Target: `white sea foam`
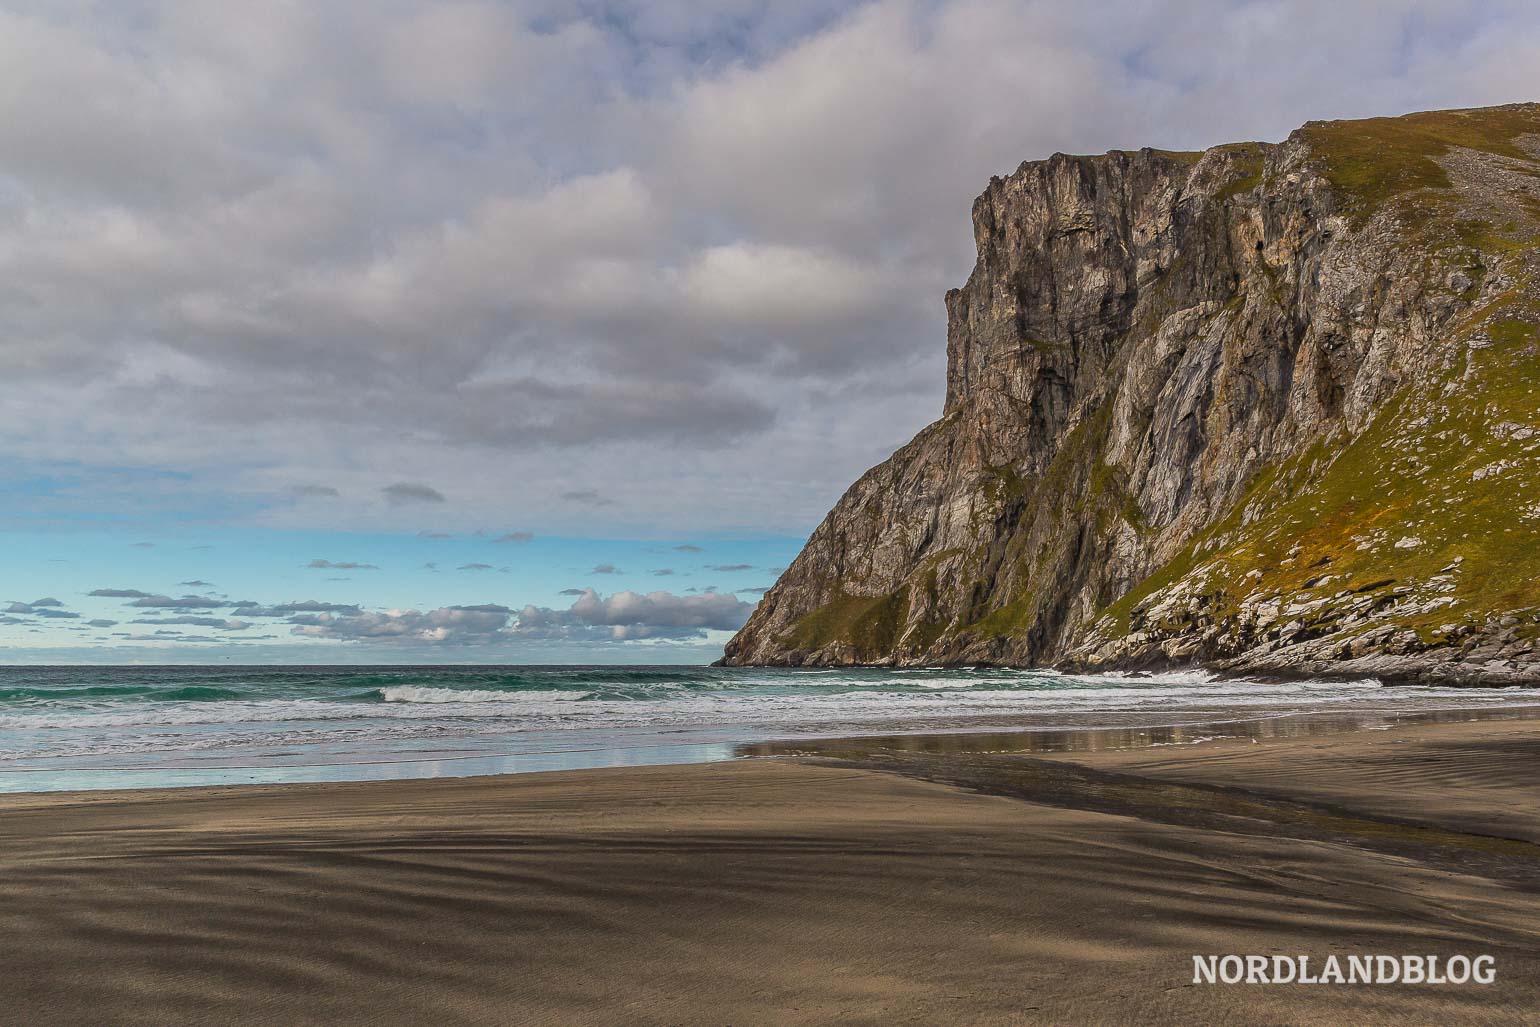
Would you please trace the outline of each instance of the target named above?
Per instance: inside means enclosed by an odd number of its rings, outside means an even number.
[[[273,752],[292,749],[301,754],[340,744],[353,752],[392,752],[427,740],[453,748],[457,739],[478,745],[543,732],[598,738],[633,730],[687,738],[706,732],[730,738],[1075,724],[1106,715],[1105,723],[1169,724],[1233,716],[1270,717],[1317,711],[1401,712],[1419,709],[1506,706],[1540,702],[1537,690],[1384,689],[1371,680],[1260,683],[1226,680],[1188,671],[1154,675],[1062,675],[1049,671],[1016,672],[982,668],[970,671],[743,673],[721,678],[681,675],[682,680],[562,678],[577,687],[520,690],[446,687],[435,684],[393,684],[347,695],[319,688],[314,697],[187,701],[97,700],[41,704],[0,714],[0,758],[32,761],[139,753],[147,754]]]

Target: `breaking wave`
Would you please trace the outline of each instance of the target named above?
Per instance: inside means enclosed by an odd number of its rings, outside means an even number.
[[[60,773],[59,787],[81,785],[77,772],[123,770],[191,774],[201,768],[386,763],[432,754],[511,753],[540,749],[612,753],[648,746],[737,742],[816,735],[1003,729],[1054,730],[1067,726],[1192,725],[1230,718],[1272,719],[1298,713],[1341,712],[1371,714],[1540,704],[1540,690],[1384,689],[1375,680],[1278,682],[1223,681],[1193,670],[1151,674],[1067,675],[1048,670],[855,668],[777,670],[692,667],[402,667],[0,668],[0,791],[33,789],[46,773]]]

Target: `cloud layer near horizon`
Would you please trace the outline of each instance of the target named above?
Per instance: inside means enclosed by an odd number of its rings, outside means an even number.
[[[425,612],[409,610],[297,613],[288,618],[292,634],[308,638],[429,645],[474,645],[507,642],[622,642],[655,639],[679,640],[704,639],[708,630],[733,631],[743,624],[754,607],[730,594],[713,592],[683,596],[661,591],[644,594],[623,590],[605,598],[592,589],[584,589],[566,611],[528,605],[519,610],[496,604],[445,607]]]
[[[0,10],[0,328],[8,370],[0,390],[6,473],[68,484],[20,492],[10,515],[45,523],[83,510],[144,520],[187,511],[257,523],[420,529],[422,516],[453,530],[499,523],[512,507],[537,531],[749,527],[797,533],[810,526],[846,483],[937,413],[942,389],[941,291],[964,278],[971,261],[968,207],[989,176],[1050,152],[1279,138],[1302,120],[1529,99],[1540,93],[1540,17],[1529,2],[1170,2],[682,3],[282,2],[250,5],[162,0],[107,6],[66,1]],[[474,621],[458,615],[420,629],[468,632]]]
[[[553,643],[619,643],[651,640],[696,641],[708,638],[708,631],[732,631],[742,626],[754,607],[732,594],[713,590],[682,595],[664,591],[641,593],[622,589],[606,597],[591,588],[568,590],[576,598],[566,610],[527,604],[520,609],[493,603],[452,605],[424,611],[413,609],[366,609],[363,605],[301,600],[269,605],[217,596],[166,597],[132,589],[105,588],[90,592],[93,597],[119,599],[127,613],[157,615],[129,620],[134,625],[210,627],[229,634],[219,641],[240,646],[249,638],[272,639],[274,635],[243,636],[249,629],[287,627],[290,635],[299,639],[422,647],[516,645]],[[4,607],[6,624],[32,624],[32,618],[77,618],[81,615],[64,610],[61,600],[45,598],[28,602],[13,601]],[[111,637],[129,641],[190,640],[179,633],[120,632]],[[89,621],[92,627],[111,628],[120,622],[104,619]]]

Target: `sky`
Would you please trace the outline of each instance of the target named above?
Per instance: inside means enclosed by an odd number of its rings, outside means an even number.
[[[991,177],[1052,153],[1282,139],[1303,121],[1540,99],[1540,7],[1518,0],[882,2],[557,2],[0,0],[0,662],[701,662],[712,658],[847,485],[939,415],[944,389],[944,291],[964,281],[972,264],[971,202]]]

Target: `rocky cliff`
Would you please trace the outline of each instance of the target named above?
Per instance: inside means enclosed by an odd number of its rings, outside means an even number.
[[[725,651],[725,664],[1039,664],[1107,669],[1199,664],[1233,672],[1377,674],[1388,679],[1480,683],[1540,680],[1540,105],[1521,105],[1363,121],[1309,123],[1280,144],[1237,143],[1194,154],[1146,150],[1091,157],[1056,155],[991,181],[972,209],[978,261],[965,286],[948,294],[947,386],[944,416],[851,486]]]

